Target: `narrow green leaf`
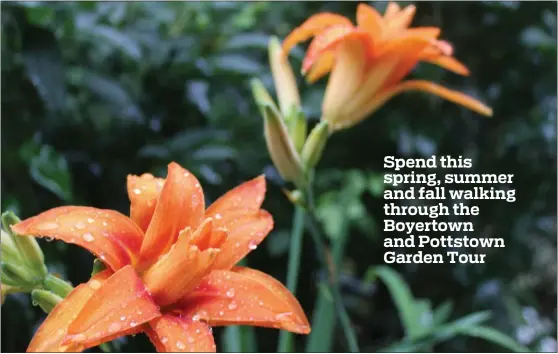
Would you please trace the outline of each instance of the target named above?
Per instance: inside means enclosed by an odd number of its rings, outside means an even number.
[[[523,346],[507,335],[493,328],[485,326],[475,326],[473,327],[464,327],[459,330],[458,333],[470,336],[472,337],[481,338],[499,345],[507,349],[511,350],[515,352],[531,352],[528,348]]]

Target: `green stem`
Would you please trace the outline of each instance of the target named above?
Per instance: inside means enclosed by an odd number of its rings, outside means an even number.
[[[296,294],[297,285],[300,265],[300,261],[305,220],[305,211],[301,206],[296,206],[293,218],[293,227],[290,239],[289,257],[287,275],[287,287],[293,295]],[[293,337],[292,333],[285,331],[281,331],[280,334],[278,348],[278,352],[293,352]]]
[[[358,342],[351,323],[350,318],[343,304],[339,284],[339,271],[342,265],[342,260],[347,238],[346,235],[341,235],[333,243],[332,257],[333,261],[333,268],[330,275],[330,282],[325,281],[328,285],[328,289],[332,295],[335,308],[341,324],[350,352],[359,352]],[[320,251],[318,253],[323,260],[325,257],[325,246],[323,242],[323,233],[320,229],[318,220],[316,218],[315,207],[311,189],[307,194],[308,198],[309,216],[309,228],[317,249]],[[328,269],[326,264],[324,269]]]

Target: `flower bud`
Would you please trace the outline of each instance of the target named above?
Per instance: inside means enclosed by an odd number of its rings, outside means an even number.
[[[327,121],[322,121],[316,125],[310,134],[304,146],[302,153],[302,158],[304,165],[308,170],[316,166],[320,160],[326,143],[329,136],[328,125]]]
[[[280,175],[287,181],[291,181],[298,185],[305,185],[305,178],[303,168],[298,154],[288,133],[287,128],[281,119],[278,112],[269,106],[264,107],[264,134],[269,152],[272,160]]]
[[[46,290],[36,289],[31,292],[32,301],[34,305],[39,305],[44,312],[50,313],[53,309],[59,302],[63,300],[63,298],[51,292]]]
[[[5,232],[4,230],[0,230],[0,241],[1,257],[3,261],[8,263],[21,262],[21,256],[17,247],[13,239],[14,236],[9,233]]]
[[[45,288],[51,291],[57,295],[63,298],[69,294],[73,289],[72,285],[65,281],[49,273],[44,280],[44,284]]]
[[[300,206],[306,208],[306,202],[304,196],[302,192],[298,190],[289,191],[287,190],[283,190],[283,192],[292,204]]]
[[[9,211],[2,214],[2,224],[8,233],[14,236],[12,239],[17,246],[20,254],[24,260],[29,266],[29,270],[39,277],[45,277],[48,271],[44,263],[44,256],[42,251],[35,238],[23,235],[17,235],[12,231],[11,226],[20,222],[19,218]]]
[[[104,263],[98,258],[97,257],[94,261],[91,276],[93,276],[102,271],[106,269],[106,267]]]
[[[307,122],[303,112],[297,112],[288,123],[290,136],[291,136],[295,147],[299,154],[302,150],[306,139],[307,133]]]
[[[268,106],[272,107],[277,111],[278,109],[270,94],[266,89],[262,82],[258,79],[255,78],[251,80],[251,87],[253,96],[262,116],[266,115],[265,114],[265,107]]]
[[[270,65],[280,108],[280,109],[284,117],[290,118],[294,112],[300,111],[300,98],[294,74],[288,59],[283,53],[281,44],[278,38],[274,37],[269,41],[268,52]]]
[[[38,279],[31,274],[29,272],[27,268],[13,264],[2,262],[0,266],[0,274],[2,283],[13,286],[17,286],[23,288],[32,288],[36,285],[39,284],[41,279]]]

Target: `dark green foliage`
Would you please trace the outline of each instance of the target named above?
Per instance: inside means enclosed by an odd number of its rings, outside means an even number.
[[[328,234],[334,235],[339,218],[350,219],[350,235],[342,284],[344,299],[355,326],[362,350],[502,351],[514,347],[487,326],[517,338],[523,327],[544,328],[521,343],[536,352],[556,331],[556,4],[551,2],[419,2],[415,24],[443,27],[442,37],[455,44],[456,56],[470,68],[473,75],[464,78],[424,64],[412,76],[433,80],[480,98],[494,108],[494,118],[486,119],[453,104],[422,93],[408,93],[395,98],[364,123],[332,136],[318,168],[317,189],[318,208]],[[273,169],[263,139],[262,120],[250,92],[250,79],[257,76],[273,92],[267,57],[267,43],[270,35],[282,37],[312,14],[321,11],[339,12],[354,19],[356,3],[350,2],[2,2],[2,211],[13,210],[23,219],[55,206],[73,204],[115,209],[127,214],[126,175],[147,172],[165,176],[167,163],[174,160],[199,176],[209,203],[230,188],[263,172],[270,180],[265,206],[275,217],[275,230],[258,250],[248,257],[248,264],[285,281],[287,244],[293,208],[282,192],[283,185]],[[378,281],[371,266],[383,265],[382,200],[383,156],[422,157],[434,154],[473,157],[472,173],[515,173],[516,203],[480,201],[481,216],[474,217],[476,235],[505,238],[506,248],[490,250],[485,266],[457,265],[408,265],[395,267],[413,293],[399,305],[390,284]],[[9,295],[2,309],[2,351],[23,351],[45,314],[32,306],[28,295]],[[94,260],[86,251],[57,242],[41,242],[49,269],[76,284],[87,280]],[[317,292],[317,263],[310,237],[306,237],[298,296],[310,319]],[[312,127],[319,117],[324,80],[312,87],[299,79],[305,111]],[[408,341],[408,326],[417,326],[413,319],[401,315],[401,304],[430,317],[438,331],[418,333],[415,342]],[[276,330],[256,329],[257,347],[261,352],[276,350]],[[153,351],[146,338],[139,336],[118,343],[124,351]],[[340,329],[336,329],[333,350],[347,351]],[[304,52],[298,47],[290,57],[297,72]],[[339,208],[340,191],[351,195],[349,208]],[[248,334],[235,347],[255,350]],[[297,338],[297,350],[305,349],[303,338]],[[218,349],[224,348],[221,335],[217,335]],[[385,3],[372,3],[383,11]],[[544,327],[535,321],[550,321]]]

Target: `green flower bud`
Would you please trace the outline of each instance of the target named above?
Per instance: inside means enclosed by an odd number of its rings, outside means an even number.
[[[94,261],[91,276],[93,276],[102,271],[106,269],[106,267],[104,263],[98,258],[97,257]]]
[[[36,285],[39,284],[41,279],[39,279],[29,272],[27,268],[13,264],[6,263],[2,262],[0,266],[0,275],[3,283],[8,285],[21,287],[22,288],[32,288]]]
[[[302,153],[302,160],[306,168],[310,169],[316,166],[320,160],[328,138],[329,136],[328,125],[327,121],[322,121],[316,125],[310,134],[304,146]]]
[[[304,186],[306,183],[304,171],[298,154],[288,133],[287,128],[277,112],[272,109],[272,107],[266,106],[264,113],[264,133],[268,149],[272,160],[280,175],[287,181],[292,181],[298,186]]]
[[[295,113],[289,121],[289,132],[292,139],[297,152],[301,153],[307,136],[307,122],[303,112],[300,111]]]
[[[11,229],[11,226],[20,222],[20,219],[10,211],[9,211],[2,214],[2,224],[8,233],[12,234],[14,243],[16,244],[20,254],[24,260],[29,266],[29,270],[39,277],[44,277],[48,272],[44,262],[44,255],[35,238],[23,235],[15,235]]]
[[[33,304],[39,305],[44,312],[50,313],[59,302],[63,300],[63,298],[51,292],[46,290],[36,289],[31,292],[31,296]]]
[[[63,298],[67,296],[73,289],[72,285],[65,281],[49,273],[44,280],[44,287],[59,296]]]
[[[277,107],[271,96],[263,84],[259,79],[255,78],[251,80],[251,88],[253,96],[262,116],[266,115],[265,114],[265,107],[268,106],[272,107],[275,111],[279,111]]]

